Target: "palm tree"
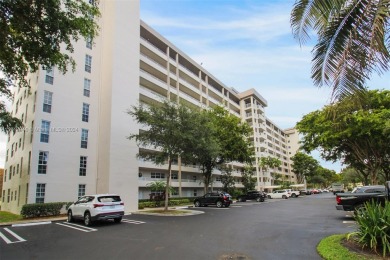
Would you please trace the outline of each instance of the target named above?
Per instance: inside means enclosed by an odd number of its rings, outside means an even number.
[[[388,48],[390,43],[389,32],[390,0],[297,0],[294,5],[290,20],[294,36],[302,44],[306,42],[312,29],[317,33],[318,39],[313,51],[312,77],[316,86],[329,85],[332,89],[332,96],[334,100],[342,98],[346,95],[359,93],[365,90],[365,81],[369,79],[373,71],[381,74],[389,69],[389,61],[390,57]]]

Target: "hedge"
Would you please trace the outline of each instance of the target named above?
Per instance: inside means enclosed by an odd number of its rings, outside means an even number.
[[[161,207],[165,205],[165,201],[140,201],[138,204],[138,208],[140,209],[149,208]],[[191,200],[189,199],[170,199],[168,202],[168,206],[172,206],[185,205],[191,203]]]
[[[24,218],[29,218],[47,216],[56,216],[60,215],[61,211],[61,210],[65,205],[65,207],[71,204],[72,203],[66,202],[54,202],[52,203],[41,203],[27,204],[23,205],[20,215]]]

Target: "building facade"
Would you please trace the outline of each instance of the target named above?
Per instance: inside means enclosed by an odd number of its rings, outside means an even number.
[[[135,142],[127,139],[130,133],[138,133],[140,128],[126,112],[133,105],[158,101],[165,99],[195,107],[207,108],[219,105],[226,107],[232,114],[247,122],[253,129],[252,141],[256,154],[256,164],[261,156],[279,157],[283,164],[275,170],[291,182],[295,182],[295,177],[290,168],[289,134],[279,128],[265,116],[266,101],[254,88],[241,93],[225,85],[139,18],[139,1],[119,1],[101,0],[100,5],[102,16],[99,22],[101,30],[93,45],[88,40],[75,43],[74,58],[77,64],[76,72],[63,75],[54,68],[44,68],[28,76],[31,89],[15,89],[12,114],[22,120],[25,125],[23,129],[9,133],[2,193],[2,210],[19,213],[23,204],[30,203],[73,201],[83,194],[106,193],[119,193],[125,202],[126,211],[137,211],[139,199],[149,198],[150,191],[146,185],[157,180],[165,180],[167,165],[157,166],[150,162],[137,159],[138,148]],[[202,195],[204,191],[200,171],[196,165],[183,165],[179,159],[173,164],[172,185],[175,189],[172,196],[190,197]],[[257,190],[273,188],[273,176],[256,166]],[[240,181],[242,164],[231,164],[238,188],[243,187]],[[213,178],[212,189],[222,188],[220,171],[215,170]]]

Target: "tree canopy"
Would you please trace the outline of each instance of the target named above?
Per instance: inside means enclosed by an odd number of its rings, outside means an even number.
[[[362,96],[353,95],[345,98],[337,103],[326,106],[321,110],[315,111],[304,116],[302,120],[296,126],[299,132],[303,135],[302,146],[305,151],[309,152],[319,148],[322,156],[325,160],[335,161],[340,159],[344,164],[349,165],[360,171],[368,171],[373,184],[377,183],[377,175],[380,170],[388,170],[389,166],[390,142],[390,136],[388,133],[388,124],[390,117],[390,91],[384,91],[375,90],[368,91]]]
[[[34,1],[18,0],[0,0],[0,95],[4,97],[11,98],[10,86],[29,87],[26,76],[29,72],[34,72],[38,70],[39,66],[50,67],[56,66],[63,73],[67,72],[69,65],[74,70],[76,65],[74,59],[70,56],[74,49],[72,44],[81,38],[93,40],[98,32],[98,26],[95,19],[100,15],[98,7],[98,1],[88,1],[90,2],[75,0],[38,0]],[[0,103],[0,126],[4,132],[12,128],[18,127],[22,124],[19,120],[14,118],[6,111],[4,103]]]
[[[198,140],[195,139],[196,127],[199,113],[196,112],[184,106],[167,101],[162,104],[158,103],[147,105],[132,106],[128,113],[142,126],[138,134],[133,133],[127,138],[135,140],[140,147],[138,155],[139,157],[147,160],[151,160],[157,164],[165,164],[168,160],[168,173],[166,176],[166,189],[165,194],[169,194],[171,174],[172,161],[179,157],[189,157],[190,152],[192,155],[191,147],[194,147]],[[165,196],[165,210],[168,210],[168,196]]]
[[[299,183],[303,183],[305,179],[309,178],[315,175],[317,169],[319,165],[318,161],[316,160],[311,156],[301,152],[297,152],[291,159],[293,163],[292,164],[292,170],[296,175],[298,184]]]
[[[364,90],[365,81],[370,78],[373,72],[380,74],[388,70],[390,57],[389,50],[390,43],[389,32],[389,22],[390,14],[389,1],[359,0],[297,0],[291,13],[291,24],[294,36],[302,44],[308,40],[311,30],[315,31],[318,37],[317,42],[313,50],[312,71],[312,78],[316,86],[329,85],[333,90],[333,97],[337,99],[352,93],[358,93]]]

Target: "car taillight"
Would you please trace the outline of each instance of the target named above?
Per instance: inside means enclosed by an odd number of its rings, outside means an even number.
[[[227,200],[227,196],[224,195],[223,199],[224,197],[224,200]]]
[[[336,200],[337,204],[340,204],[341,202],[341,197],[340,196],[336,196]]]
[[[95,208],[99,207],[103,207],[105,205],[103,204],[93,204],[94,209]]]

